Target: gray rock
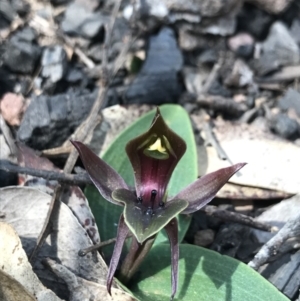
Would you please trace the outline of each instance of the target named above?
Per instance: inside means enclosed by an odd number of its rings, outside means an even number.
[[[215,231],[214,231],[211,229],[204,229],[206,230],[201,230],[197,231],[197,232],[194,237],[194,244],[199,246],[206,247],[207,247],[213,243],[215,235]]]
[[[84,5],[76,2],[69,5],[67,9],[63,20],[61,26],[64,32],[68,34],[77,35],[90,39],[95,37],[104,27],[105,24],[109,21],[109,17],[105,16],[100,13],[91,11]]]
[[[295,41],[299,46],[300,42],[300,20],[295,18],[292,24],[291,29],[291,34]]]
[[[183,63],[183,59],[182,54],[178,47],[174,32],[172,29],[165,27],[160,31],[158,35],[151,37],[149,43],[149,48],[147,54],[147,58],[142,68],[141,72],[147,72],[151,73],[156,72],[176,71],[180,71],[182,67]]]
[[[224,98],[228,98],[232,97],[232,91],[230,90],[225,86],[217,79],[212,82],[211,85],[208,90],[208,94],[215,95],[223,96]]]
[[[14,87],[15,83],[10,74],[8,70],[4,70],[6,69],[0,67],[0,97],[2,100],[3,95],[8,92],[14,91]],[[1,53],[0,56],[0,65],[2,64],[1,57]],[[1,133],[1,129],[0,131]]]
[[[30,104],[24,115],[21,125],[17,133],[18,139],[35,149],[42,149],[60,146],[74,131],[77,126],[86,118],[91,108],[96,97],[96,91],[92,93],[86,91],[76,92],[71,91],[67,93],[50,97],[42,95],[35,98]]]
[[[300,265],[299,267],[300,255],[300,251],[298,251],[294,254],[285,254],[279,259],[269,264],[261,269],[261,274],[267,279],[290,299],[293,299],[296,295],[299,289],[300,273],[299,274]]]
[[[111,41],[111,45],[107,51],[108,51],[108,57],[109,61],[113,61],[118,55],[122,50],[124,48],[124,44],[123,42],[125,37],[131,34],[130,31],[129,22],[124,18],[117,18],[114,25],[114,29],[112,33],[110,41]],[[103,58],[103,45],[99,43],[95,43],[95,44],[90,45],[87,50],[86,53],[94,62],[101,62]]]
[[[239,224],[235,224],[233,223],[231,224],[225,224],[221,226],[212,245],[210,249],[214,250],[224,255],[235,257],[239,249],[242,245],[242,242],[247,240],[249,236],[250,230],[248,227]]]
[[[51,4],[56,5],[63,5],[67,3],[71,2],[71,0],[50,0]]]
[[[8,0],[0,0],[0,25],[7,25],[12,22],[16,14],[10,1]]]
[[[203,64],[213,64],[217,62],[218,58],[218,51],[215,49],[205,49],[198,57],[197,55],[196,63],[197,61],[197,66]]]
[[[206,24],[201,24],[193,25],[195,34],[196,33],[210,34],[212,35],[225,36],[233,35],[236,30],[236,18],[235,13],[233,13],[220,17],[216,18],[212,18],[211,21]]]
[[[260,58],[254,61],[254,67],[259,75],[264,75],[272,71],[274,71],[283,66],[290,65],[298,64],[300,61],[300,51],[298,46],[285,25],[278,21],[273,24],[271,28],[270,32],[266,40],[262,45],[262,49],[261,53]]]
[[[270,124],[270,128],[277,134],[282,137],[286,139],[295,139],[299,137],[299,129],[300,127],[297,121],[291,118],[285,114],[277,114],[271,119]]]
[[[168,19],[171,24],[182,21],[190,23],[200,23],[201,19],[202,19],[200,15],[198,14],[191,13],[177,12],[173,11],[169,13],[168,18]]]
[[[11,151],[7,143],[5,138],[0,129],[0,166],[3,165],[10,163],[10,164],[15,163],[16,163],[14,159],[11,155]],[[8,172],[1,170],[0,171],[0,187],[18,185],[18,174],[16,173]]]
[[[67,57],[66,53],[62,46],[58,45],[54,46],[45,48],[43,52],[41,63],[42,65],[42,69],[41,73],[42,77],[50,79],[52,83],[56,83],[57,82],[63,78],[67,71],[68,64]]]
[[[73,67],[69,69],[68,72],[65,77],[68,82],[74,84],[79,83],[83,81],[87,81],[87,80],[86,76],[82,70],[75,67]]]
[[[211,71],[212,70],[208,67],[204,65],[200,65],[200,68],[186,67],[184,67],[183,72],[182,72],[185,85],[187,91],[192,94],[195,95],[199,95],[203,94],[203,89],[205,82],[209,75]]]
[[[190,0],[183,1],[181,0],[165,0],[163,1],[159,1],[161,7],[164,3],[164,7],[171,11],[193,13],[199,15],[203,17],[213,17],[222,15],[228,13],[241,1],[237,0],[213,0],[215,1],[207,0],[198,1]],[[154,1],[147,0],[146,2],[150,7],[155,6],[150,3]],[[140,1],[138,2],[142,3],[145,1]]]
[[[34,71],[39,60],[41,53],[41,48],[37,45],[33,43],[25,41],[20,40],[14,36],[10,41],[3,56],[4,60],[4,65],[14,72],[26,74],[32,74]]]
[[[226,78],[225,77],[224,84],[227,86],[240,87],[244,87],[244,86],[253,84],[253,72],[243,60],[239,59],[237,59],[234,63],[230,72]]]
[[[264,10],[265,10],[271,14],[279,14],[285,11],[292,2],[292,0],[248,0],[248,2],[253,3],[253,4],[258,6]]]
[[[190,23],[200,23],[200,22],[204,16],[210,18],[223,16],[235,10],[235,8],[242,2],[239,0],[213,0],[215,1],[207,0],[196,1],[194,0],[188,0],[184,1],[180,0],[139,0],[135,1],[135,5],[130,5],[126,6],[123,12],[124,17],[128,19],[132,17],[134,11],[137,11],[137,14],[141,21],[146,22],[150,20],[149,16],[157,20],[167,19],[171,23],[183,21]]]
[[[162,18],[160,19],[167,17],[169,12],[166,3],[166,1],[156,0],[147,0],[143,1],[137,1],[137,7],[140,7],[140,11],[142,11],[142,14],[146,14],[157,18]]]
[[[37,41],[38,34],[37,33],[33,28],[29,27],[26,27],[16,33],[14,37],[14,39],[16,39],[20,41],[28,42],[32,43]]]
[[[294,218],[299,213],[300,207],[300,196],[297,195],[287,200],[284,200],[268,209],[255,219],[260,222],[264,222],[277,227],[281,229],[288,220]],[[277,233],[271,233],[259,230],[251,230],[255,237],[259,243],[263,244],[270,240]]]
[[[178,32],[178,41],[181,49],[185,51],[189,51],[190,52],[196,50],[210,50],[214,49],[218,51],[221,50],[225,50],[226,46],[225,39],[218,36],[209,35],[205,35],[198,32],[197,34],[195,31],[195,26],[188,25],[188,26],[183,25],[179,27]]]
[[[228,42],[228,47],[238,56],[245,58],[249,58],[252,56],[254,49],[254,39],[250,34],[241,32],[229,38],[227,44]]]
[[[5,170],[0,170],[0,188],[8,186],[11,186],[18,185],[18,174],[16,173],[4,171]],[[0,167],[2,164],[5,165],[11,163],[10,161],[6,160],[1,160],[0,158]]]
[[[269,32],[270,27],[274,21],[274,17],[271,15],[255,6],[245,3],[238,14],[237,19],[238,23],[239,31],[250,34],[256,39],[261,40],[265,40]]]
[[[205,42],[207,42],[208,41],[204,39],[202,35],[196,35],[192,33],[187,29],[180,27],[178,31],[179,38],[178,39],[179,45],[182,50],[187,51],[192,51],[198,49],[204,48]]]
[[[291,108],[295,110],[298,116],[300,117],[300,94],[297,90],[290,88],[289,88],[285,95],[279,101],[279,107],[284,110],[287,110]]]
[[[17,14],[21,17],[25,17],[31,10],[30,2],[22,0],[10,0],[11,4],[12,4],[13,8]]]
[[[170,102],[176,102],[181,93],[182,89],[178,79],[178,73],[181,69],[183,64],[183,59],[182,54],[178,47],[174,32],[172,29],[165,27],[156,35],[151,37],[149,43],[149,47],[147,53],[147,57],[140,71],[137,76],[129,87],[125,95],[127,103],[145,103],[158,104]]]

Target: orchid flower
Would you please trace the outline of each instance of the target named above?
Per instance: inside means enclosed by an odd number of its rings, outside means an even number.
[[[177,290],[179,250],[177,214],[190,214],[200,209],[213,199],[222,186],[240,169],[246,164],[240,163],[214,172],[201,177],[174,196],[170,198],[167,193],[167,187],[174,169],[186,150],[186,145],[183,139],[176,134],[167,126],[160,113],[158,108],[156,114],[148,131],[129,142],[126,146],[126,152],[133,168],[135,179],[135,189],[131,189],[117,172],[83,144],[77,141],[71,141],[78,151],[85,168],[95,186],[106,200],[114,204],[124,206],[124,210],[119,221],[116,241],[107,276],[107,289],[110,294],[113,277],[116,271],[124,243],[129,233],[133,235],[130,250],[121,268],[121,273],[124,279],[130,279],[151,247],[157,234],[161,229],[165,229],[169,239],[171,248],[172,274],[172,300]]]

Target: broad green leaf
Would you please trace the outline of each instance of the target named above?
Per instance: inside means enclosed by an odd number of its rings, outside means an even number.
[[[196,147],[193,132],[188,114],[181,106],[169,104],[160,107],[161,114],[169,127],[184,139],[187,145],[187,151],[175,169],[169,184],[168,192],[171,196],[176,194],[182,189],[192,182],[197,178],[197,162]],[[148,130],[156,110],[153,110],[143,116],[122,132],[106,151],[102,158],[117,171],[119,172],[129,186],[134,186],[133,172],[125,151],[125,147],[128,141],[134,138]],[[85,192],[90,204],[92,210],[95,216],[102,240],[106,240],[116,236],[118,220],[123,210],[122,207],[114,205],[103,199],[94,186],[90,186],[86,188]],[[179,216],[179,238],[181,242],[190,224],[190,216]],[[156,244],[167,240],[165,234],[160,233],[157,238]]]
[[[185,244],[181,244],[180,249],[179,272],[179,281],[178,290],[174,300],[187,301],[211,300],[216,301],[288,301],[288,299],[281,293],[268,281],[255,271],[246,265],[234,259],[209,250],[192,245]],[[134,295],[141,300],[154,301],[169,301],[171,293],[171,284],[170,247],[166,244],[160,244],[152,249],[141,265],[136,277],[133,280],[134,284],[129,288]]]

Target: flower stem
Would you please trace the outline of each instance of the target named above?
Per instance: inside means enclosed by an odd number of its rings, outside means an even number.
[[[142,244],[138,243],[137,239],[133,236],[132,239],[130,249],[122,265],[118,275],[118,279],[124,284],[126,285],[130,280],[139,267],[143,260],[150,250],[154,242],[157,235],[157,234],[149,238],[144,242]]]

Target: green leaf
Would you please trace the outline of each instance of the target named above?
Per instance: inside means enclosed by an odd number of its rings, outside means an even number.
[[[177,165],[170,181],[168,191],[170,196],[175,195],[182,189],[195,180],[198,174],[197,169],[197,159],[196,148],[193,131],[188,114],[180,105],[167,104],[160,107],[161,114],[169,127],[184,139],[187,145],[187,150],[183,157]],[[125,147],[128,141],[147,131],[155,114],[155,109],[143,116],[122,132],[106,151],[102,158],[117,171],[118,171],[129,186],[134,186],[134,181],[132,168],[125,152]],[[93,212],[103,241],[115,237],[117,232],[117,225],[123,208],[112,204],[102,198],[94,186],[90,186],[86,188],[85,193],[88,199]],[[190,224],[190,216],[179,216],[179,241],[181,242]],[[159,243],[167,240],[166,234],[160,232],[155,243]]]
[[[176,199],[171,202],[167,202],[164,207],[158,207],[155,211],[143,208],[143,205],[136,203],[134,194],[132,192],[125,189],[119,189],[114,191],[112,195],[115,200],[120,202],[125,205],[124,215],[126,223],[130,230],[135,236],[139,243],[143,243],[147,239],[157,233],[163,228],[175,217],[183,210],[188,206],[188,202],[184,200]]]
[[[225,301],[264,301],[268,300],[277,301],[288,301],[288,299],[281,293],[268,281],[255,271],[246,265],[234,259],[209,250],[192,245],[185,244],[181,244],[180,249],[179,272],[179,279],[178,290],[174,300],[182,300],[197,301],[202,300]],[[169,301],[171,293],[170,247],[166,244],[160,244],[152,249],[147,256],[140,267],[140,271],[133,280],[134,284],[129,288],[134,295],[141,300],[154,301]]]

